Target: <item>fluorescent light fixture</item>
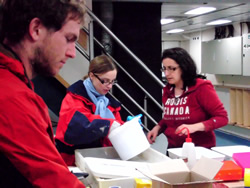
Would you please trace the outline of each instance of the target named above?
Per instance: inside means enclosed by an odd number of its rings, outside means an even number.
[[[216,8],[214,7],[198,7],[200,8],[193,9],[189,11],[185,12],[185,14],[198,15],[203,14],[216,10]]]
[[[229,23],[233,21],[229,20],[226,20],[220,19],[222,20],[216,20],[208,23],[205,25],[219,25]]]
[[[168,18],[165,18],[161,19],[161,25],[163,25],[171,23],[175,21],[174,19]]]
[[[172,29],[174,30],[170,30],[165,33],[179,33],[185,31],[182,29]]]

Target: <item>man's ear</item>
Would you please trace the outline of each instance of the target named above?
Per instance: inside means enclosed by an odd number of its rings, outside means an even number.
[[[30,23],[29,26],[29,34],[32,40],[37,41],[40,37],[42,34],[44,29],[44,25],[42,24],[40,19],[38,18],[33,18]]]

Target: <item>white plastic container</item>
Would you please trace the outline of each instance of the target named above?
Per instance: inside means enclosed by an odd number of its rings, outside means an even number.
[[[222,154],[226,155],[226,160],[231,160],[234,153],[239,153],[250,152],[250,147],[245,145],[234,145],[232,146],[222,146],[212,147],[211,149]]]
[[[150,147],[150,145],[138,121],[140,117],[136,117],[131,120],[126,122],[121,126],[112,130],[108,137],[110,140],[113,146],[122,160],[128,160],[136,156],[144,151]]]
[[[186,129],[187,129],[188,133],[188,137],[187,137],[185,142],[183,143],[182,150],[182,158],[186,161],[187,159],[187,165],[191,170],[194,165],[195,165],[196,161],[196,155],[195,146],[190,137],[188,128],[185,127],[181,130]]]
[[[196,156],[196,161],[202,158],[203,157],[214,159],[220,161],[224,161],[224,160],[226,156],[222,154],[207,148],[199,146],[195,146]],[[168,149],[168,153],[170,158],[173,159],[177,159],[182,158],[182,147],[178,148],[172,148]]]
[[[94,188],[98,187],[99,188],[108,188],[111,186],[119,186],[122,188],[133,188],[135,183],[135,181],[134,177],[130,177],[108,178],[103,178],[94,176],[94,172],[91,171],[85,159],[89,157],[93,157],[113,160],[113,159],[117,160],[121,160],[116,150],[112,147],[99,147],[101,148],[97,148],[79,149],[75,150],[76,164],[77,167],[81,170],[90,174],[89,175],[88,177],[83,179],[83,182],[87,187],[88,185]],[[148,148],[147,150],[141,153],[135,157],[130,159],[128,162],[132,162],[153,163],[157,163],[165,161],[171,160],[170,158],[163,154],[152,148]],[[103,172],[101,172],[105,174],[109,172],[108,166],[104,168],[103,167]],[[118,169],[121,166],[117,166]]]
[[[194,143],[193,143],[191,138],[186,138],[186,142],[183,143],[182,152],[182,157],[187,159],[187,167],[188,165],[189,169],[192,169],[193,165],[194,166],[196,162],[196,156],[195,147]]]

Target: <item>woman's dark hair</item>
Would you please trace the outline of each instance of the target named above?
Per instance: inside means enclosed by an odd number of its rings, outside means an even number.
[[[113,62],[108,56],[104,55],[98,55],[100,56],[96,56],[92,61],[91,59],[89,67],[88,75],[84,76],[84,78],[85,80],[88,76],[90,72],[97,74],[103,74],[110,71],[115,70],[117,70],[117,68],[115,64]]]
[[[183,88],[185,88],[187,86],[191,86],[196,84],[197,72],[196,66],[194,61],[188,53],[187,51],[182,48],[177,47],[175,48],[167,49],[163,51],[161,61],[162,61],[167,58],[169,58],[173,60],[178,64],[182,71],[182,73],[181,77],[183,81]]]
[[[2,26],[1,39],[6,38],[13,44],[18,44],[28,31],[29,26],[30,22],[33,18],[39,18],[44,26],[48,29],[51,29],[56,31],[61,29],[65,22],[69,19],[77,20],[78,19],[83,23],[84,19],[85,9],[85,0],[4,0],[2,9],[3,13],[2,23],[1,26]]]

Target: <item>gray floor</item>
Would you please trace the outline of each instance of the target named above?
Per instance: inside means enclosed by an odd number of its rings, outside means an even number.
[[[229,125],[225,126],[219,129],[220,130],[223,132],[230,134],[235,135],[242,138],[247,139],[249,139],[250,141],[250,127],[246,128],[245,127],[241,127],[233,125]]]

